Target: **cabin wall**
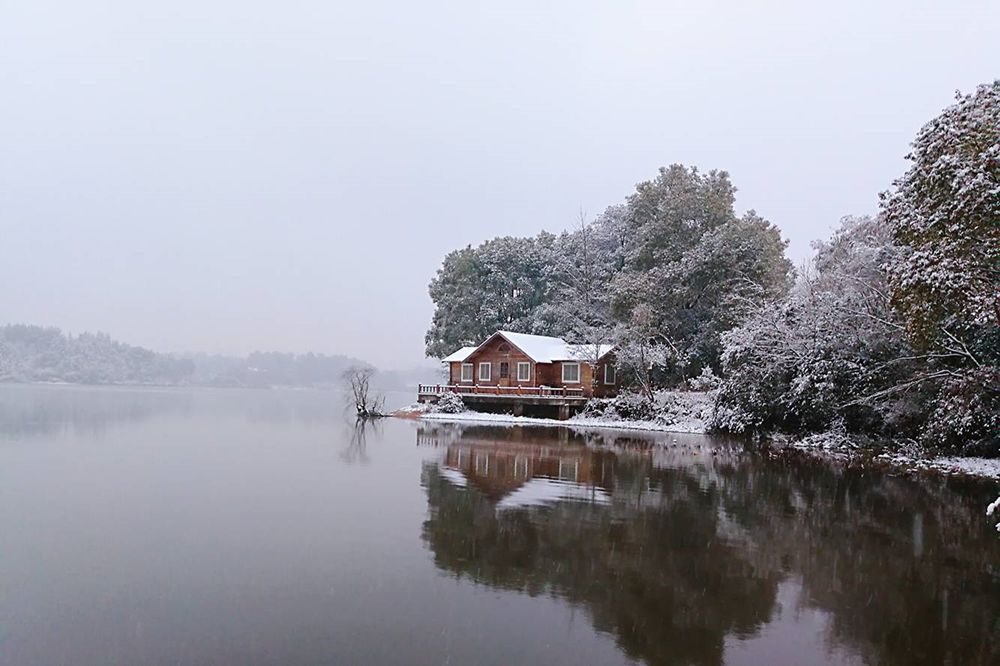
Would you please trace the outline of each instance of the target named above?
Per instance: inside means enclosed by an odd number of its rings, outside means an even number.
[[[473,364],[473,381],[461,382],[461,372],[462,362],[449,362],[449,383],[453,385],[508,386],[538,386],[563,387],[562,376],[562,362],[546,363],[535,363],[525,354],[504,339],[499,337],[490,341],[486,346],[472,354],[466,361]],[[615,362],[613,355],[608,355],[601,360],[596,369],[586,362],[580,362],[581,383],[564,384],[568,388],[582,388],[586,396],[608,397],[616,395],[619,387],[617,381],[612,385],[604,384],[604,366]],[[527,362],[531,364],[531,379],[527,381],[517,381],[517,362]],[[479,365],[482,361],[492,363],[490,381],[480,381],[479,376]],[[500,378],[500,365],[503,361],[509,363],[509,378]],[[592,383],[595,371],[597,376],[597,384]]]
[[[473,384],[484,386],[535,386],[539,385],[536,375],[537,368],[541,368],[545,364],[536,364],[525,354],[504,339],[497,337],[490,341],[487,345],[473,353],[466,361],[473,364]],[[517,362],[529,362],[531,367],[531,378],[526,381],[518,381],[517,376]],[[479,363],[491,362],[491,377],[489,381],[483,381],[479,379]],[[509,363],[509,370],[508,377],[500,378],[501,362]],[[460,378],[460,372],[461,364],[458,364],[458,378]]]
[[[609,364],[613,365],[615,361],[612,356],[605,356],[595,368],[590,363],[580,362],[580,384],[570,383],[564,384],[568,388],[583,388],[585,396],[608,397],[616,395],[618,391],[617,376],[615,383],[609,385],[604,383],[604,367]],[[562,379],[562,361],[548,365],[545,375],[547,380],[544,384],[548,386],[560,387],[564,386]],[[597,379],[596,385],[594,381],[595,371]]]
[[[596,368],[597,383],[594,387],[594,395],[597,397],[612,397],[618,394],[619,386],[619,379],[615,371],[614,383],[610,384],[605,384],[605,366],[615,367],[616,360],[613,354],[609,354],[601,359]]]

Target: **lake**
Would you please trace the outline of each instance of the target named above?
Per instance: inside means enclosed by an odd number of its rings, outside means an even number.
[[[774,459],[733,442],[694,435],[423,423],[392,419],[356,428],[335,392],[282,390],[111,388],[0,385],[0,664],[12,665],[207,664],[1000,664],[1000,540],[983,513],[996,484],[895,476],[873,471],[836,469],[817,461]]]

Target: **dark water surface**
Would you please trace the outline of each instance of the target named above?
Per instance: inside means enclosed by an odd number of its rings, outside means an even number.
[[[344,419],[337,394],[311,391],[178,390],[0,386],[0,665],[214,664],[1000,664],[1000,540],[982,513],[996,493],[992,485],[902,478],[811,463],[769,460],[731,443],[695,436],[607,432],[587,435],[560,428],[492,428],[389,420],[359,431]]]

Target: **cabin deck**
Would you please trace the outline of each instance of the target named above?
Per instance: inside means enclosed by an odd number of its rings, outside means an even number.
[[[565,419],[580,409],[588,400],[581,388],[535,386],[461,385],[419,384],[418,389],[418,403],[435,403],[445,393],[455,393],[460,395],[467,406],[476,411],[501,411],[518,415],[524,414],[526,406],[532,409],[547,408],[553,411],[557,418]]]

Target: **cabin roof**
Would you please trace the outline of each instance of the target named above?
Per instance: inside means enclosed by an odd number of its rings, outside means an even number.
[[[478,348],[475,346],[462,347],[462,348],[448,356],[442,359],[442,362],[455,362],[464,361],[470,354]]]
[[[465,361],[476,351],[483,347],[499,335],[519,349],[537,363],[550,363],[558,361],[579,361],[593,359],[594,345],[569,344],[561,338],[504,331],[498,331],[477,347],[464,347],[444,359],[445,362],[454,362]],[[601,358],[614,349],[612,344],[601,344],[598,350],[597,359]]]

